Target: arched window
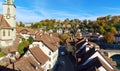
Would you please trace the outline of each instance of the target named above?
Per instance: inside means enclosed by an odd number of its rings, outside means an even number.
[[[10,36],[10,30],[8,30],[8,36]]]
[[[7,14],[10,14],[10,8],[8,6]]]
[[[5,30],[3,30],[3,36],[5,36]]]

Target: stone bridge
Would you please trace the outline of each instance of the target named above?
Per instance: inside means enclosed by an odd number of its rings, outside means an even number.
[[[106,53],[107,53],[107,54],[109,58],[113,56],[114,55],[120,55],[120,50],[100,50],[101,52]]]

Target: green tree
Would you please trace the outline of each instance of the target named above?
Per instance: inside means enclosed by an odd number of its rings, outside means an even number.
[[[119,18],[117,16],[113,16],[110,22],[112,23],[110,24],[117,24],[119,22]]]
[[[21,42],[18,46],[18,51],[21,56],[24,52],[25,45],[22,43]]]
[[[63,22],[63,25],[67,26],[69,23],[69,19],[65,19]]]
[[[3,57],[7,55],[8,54],[2,53],[0,53],[0,57]]]
[[[20,54],[21,55],[25,53],[25,50],[29,44],[29,41],[27,41],[23,38],[21,43],[19,43],[18,47],[18,51]]]
[[[24,40],[26,41],[22,41],[22,44],[24,44],[26,48],[30,43],[28,42],[30,41]]]
[[[89,31],[90,32],[94,33],[94,28],[90,28]]]
[[[24,23],[20,21],[19,27],[25,27],[25,24],[22,24]]]
[[[81,22],[82,21],[78,19],[74,19],[76,24],[80,24]]]
[[[115,27],[112,27],[110,31],[111,33],[116,34],[117,34],[117,31]]]
[[[103,28],[105,28],[106,32],[110,32],[110,31],[112,27],[109,25],[107,25]]]
[[[105,34],[106,31],[105,30],[102,26],[99,28],[99,33],[101,34]]]
[[[31,44],[33,41],[33,37],[30,36],[28,39],[29,43]]]
[[[120,29],[120,22],[114,25],[114,26],[118,32]]]

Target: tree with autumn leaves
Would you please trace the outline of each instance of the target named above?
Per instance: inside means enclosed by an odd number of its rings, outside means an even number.
[[[111,27],[110,30],[111,31],[105,34],[105,39],[108,43],[112,43],[115,39],[115,36],[114,35],[118,33],[115,27]]]
[[[61,21],[54,19],[48,20],[50,19],[43,20],[39,22],[37,22],[33,24],[32,23],[30,27],[34,29],[38,29],[42,28],[43,30],[48,31],[51,29],[55,32],[57,29],[61,28],[63,30],[67,29],[71,32],[69,33],[73,35],[76,33],[77,29],[79,29],[82,31],[80,32],[85,32],[87,28],[87,32],[94,33],[99,33],[103,35],[107,36],[107,34],[113,35],[117,33],[118,30],[119,32],[120,28],[119,30],[120,26],[120,16],[115,16],[107,15],[109,16],[102,17],[98,17],[97,20],[93,20],[95,21],[84,19],[86,20],[73,19],[69,20],[68,18],[62,21]],[[105,37],[106,41],[108,41],[107,38],[106,39]],[[72,27],[67,27],[70,26]]]
[[[109,32],[105,35],[105,39],[108,43],[112,43],[115,39],[114,34],[110,32]]]

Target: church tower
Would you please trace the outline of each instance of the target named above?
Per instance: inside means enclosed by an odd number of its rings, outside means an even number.
[[[3,4],[3,14],[1,15],[0,13],[0,47],[4,47],[3,48],[8,46],[12,46],[14,41],[16,38],[16,7],[14,3],[14,0],[5,0],[5,2]]]
[[[13,33],[13,39],[15,39],[16,35],[16,7],[14,3],[14,0],[5,0],[5,2],[3,4],[3,15],[6,20],[9,24],[12,29],[12,33],[13,31],[12,35]]]

